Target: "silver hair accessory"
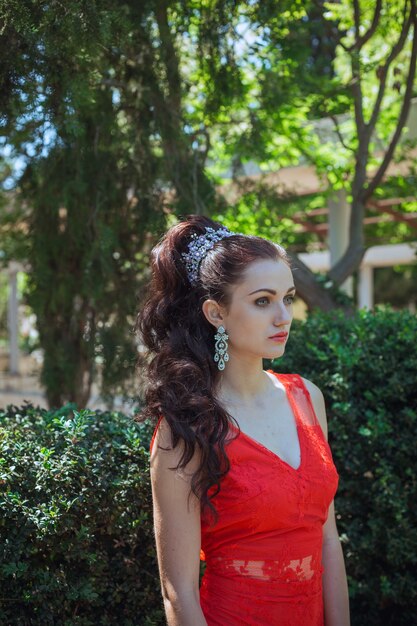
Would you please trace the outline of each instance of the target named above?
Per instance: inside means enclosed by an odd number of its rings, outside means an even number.
[[[192,286],[196,285],[198,281],[198,274],[200,263],[208,251],[213,248],[215,243],[225,238],[237,234],[224,227],[216,230],[213,227],[205,226],[206,233],[201,235],[194,233],[191,236],[191,240],[188,246],[188,253],[182,253],[181,255],[184,262],[189,280]]]
[[[218,365],[218,369],[222,372],[225,368],[225,362],[229,361],[229,355],[227,351],[228,347],[228,335],[225,330],[225,329],[222,325],[219,326],[215,335],[215,349],[214,360]]]

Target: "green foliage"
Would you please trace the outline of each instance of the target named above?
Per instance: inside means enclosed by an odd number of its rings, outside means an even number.
[[[142,14],[145,9],[125,6],[123,10],[105,2],[94,4],[75,1],[63,7],[52,3],[45,12],[38,2],[3,10],[5,19],[2,46],[8,41],[10,49],[4,59],[3,76],[6,88],[2,94],[9,106],[3,107],[3,122],[12,157],[23,157],[26,167],[15,184],[14,203],[1,211],[1,222],[6,233],[5,262],[14,258],[30,261],[31,268],[25,298],[36,315],[40,344],[45,356],[41,377],[50,406],[60,406],[67,401],[75,401],[78,406],[86,406],[93,380],[98,380],[97,363],[101,366],[101,383],[103,395],[127,393],[136,360],[136,350],[132,330],[139,292],[146,277],[143,255],[149,233],[165,229],[165,216],[161,209],[161,196],[152,188],[163,167],[161,160],[148,145],[155,128],[149,100],[138,96],[147,56],[133,62],[131,25],[136,22],[136,42],[143,40]],[[19,65],[11,67],[6,61],[11,55],[19,58]],[[25,238],[19,237],[21,220],[25,223]],[[120,91],[113,86],[123,84],[125,89]],[[135,121],[140,117],[140,133]]]
[[[395,266],[391,268],[377,268],[374,273],[375,297],[376,304],[391,304],[394,308],[399,309],[406,307],[408,303],[412,303],[417,304],[417,296],[416,292],[417,278],[417,264],[409,266]]]
[[[297,372],[313,382],[322,390],[326,400],[330,442],[335,463],[340,475],[340,485],[335,501],[339,533],[343,541],[351,597],[352,623],[356,626],[405,626],[417,621],[417,483],[415,479],[415,452],[414,443],[417,424],[417,353],[416,349],[417,317],[408,312],[379,309],[373,312],[361,311],[352,319],[339,312],[314,314],[304,323],[298,322],[294,326],[286,353],[282,359],[271,364],[279,372]]]
[[[19,409],[11,406],[0,412],[0,622],[9,626],[76,626],[110,625],[135,626],[154,626],[163,624],[160,589],[154,548],[149,473],[149,445],[151,430],[149,425],[139,425],[130,418],[118,413],[76,411],[71,405],[49,412],[27,405]]]
[[[306,251],[311,243],[318,238],[307,231],[302,232],[299,224],[296,219],[306,211],[321,207],[325,204],[325,194],[313,194],[299,198],[293,196],[287,197],[261,183],[255,184],[249,182],[238,186],[242,195],[228,206],[214,214],[213,218],[219,221],[234,231],[260,236],[278,242],[291,251]],[[324,237],[322,236],[318,239],[324,244]]]
[[[157,626],[164,624],[152,527],[148,448],[152,429],[118,413],[77,412],[69,405],[57,411],[10,407],[0,414],[0,580],[1,586],[0,621],[10,626],[119,624]],[[305,323],[295,322],[286,354],[281,360],[267,364],[282,372],[297,372],[316,383],[324,393],[328,412],[329,438],[340,481],[335,502],[339,533],[343,543],[349,582],[352,622],[356,626],[405,626],[416,622],[417,486],[414,475],[414,441],[417,422],[417,355],[415,347],[417,317],[382,309],[371,312],[362,311],[351,319],[338,312],[312,314]]]
[[[192,212],[214,215],[236,229],[272,237],[296,252],[324,242],[323,231],[309,233],[299,227],[300,213],[326,204],[325,192],[303,198],[288,198],[284,190],[261,184],[235,194],[228,208],[214,187],[223,174],[235,179],[249,161],[255,161],[265,173],[299,163],[314,164],[324,188],[350,188],[357,163],[368,164],[367,156],[357,158],[358,130],[354,120],[353,90],[356,83],[362,86],[365,116],[368,120],[380,79],[378,69],[389,57],[402,25],[398,17],[409,4],[401,0],[383,6],[376,31],[359,51],[360,75],[352,77],[351,63],[357,52],[346,51],[354,35],[354,13],[351,0],[340,3],[264,0],[167,2],[163,0],[128,0],[120,4],[108,0],[53,2],[1,0],[0,74],[1,146],[6,148],[0,170],[10,194],[0,198],[0,230],[4,264],[13,259],[29,262],[31,274],[25,296],[37,317],[40,345],[45,355],[41,378],[51,407],[70,401],[85,407],[93,381],[100,379],[103,395],[129,394],[136,354],[131,326],[147,275],[149,250],[171,220]],[[404,92],[412,40],[411,30],[388,72],[382,106],[372,138],[370,154],[379,153],[368,162],[374,168],[393,131]],[[370,228],[368,241],[383,236],[395,241],[414,236],[406,223]],[[373,8],[363,1],[358,31],[364,31],[372,24]],[[409,176],[401,196],[412,195],[415,176]]]
[[[405,155],[403,150],[399,150],[399,161],[407,159],[410,166],[410,172],[405,176],[388,176],[384,182],[376,191],[374,195],[376,201],[385,200],[389,198],[394,198],[397,204],[393,207],[398,213],[397,220],[390,220],[391,216],[387,215],[387,220],[374,224],[368,224],[364,226],[365,237],[367,245],[378,245],[382,242],[389,244],[395,244],[409,242],[414,242],[416,239],[416,227],[415,222],[406,222],[401,220],[402,214],[405,218],[409,214],[415,214],[417,211],[417,202],[414,198],[414,193],[410,191],[417,186],[417,163],[415,159],[411,159]],[[380,216],[382,211],[374,210],[370,206],[367,212],[369,217]],[[416,142],[408,142],[415,148]]]

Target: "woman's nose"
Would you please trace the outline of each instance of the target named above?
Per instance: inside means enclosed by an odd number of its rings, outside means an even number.
[[[284,303],[278,303],[278,306],[276,312],[275,310],[274,324],[276,325],[285,323],[289,323],[291,320],[291,314],[290,310],[286,307]]]

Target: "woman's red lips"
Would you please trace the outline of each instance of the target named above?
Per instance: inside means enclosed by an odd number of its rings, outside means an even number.
[[[288,336],[288,332],[280,332],[268,338],[284,338]]]

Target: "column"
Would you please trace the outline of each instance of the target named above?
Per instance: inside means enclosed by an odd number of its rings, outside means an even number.
[[[12,375],[19,375],[19,358],[18,335],[19,331],[18,310],[17,274],[19,267],[17,263],[11,262],[9,265],[9,286],[8,309],[8,324],[9,346],[9,373]]]
[[[373,291],[374,293],[373,284],[373,266],[366,264],[362,264],[359,270],[358,300],[358,309],[365,308],[372,309],[373,305]]]
[[[349,237],[350,215],[351,209],[350,205],[347,201],[346,193],[344,189],[333,192],[330,196],[328,201],[329,217],[329,238],[330,260],[331,267],[333,267],[336,263],[343,255],[347,248],[349,243]],[[347,295],[353,296],[353,278],[349,277],[340,287]]]

